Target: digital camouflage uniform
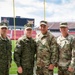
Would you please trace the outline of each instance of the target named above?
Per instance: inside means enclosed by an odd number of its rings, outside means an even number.
[[[59,64],[58,71],[58,75],[75,75],[75,74],[72,73],[68,71],[68,67],[70,67],[75,68],[75,40],[74,36],[70,35],[66,36],[68,37],[59,36],[57,39],[57,42],[59,46],[59,61],[58,66]]]
[[[14,53],[14,60],[19,68],[21,66],[23,70],[23,73],[21,74],[17,74],[20,75],[33,75],[34,59],[34,56],[36,52],[36,43],[35,42],[32,38],[28,39],[25,35],[20,38],[18,40],[16,44],[16,47]]]
[[[36,61],[37,68],[37,72],[36,70],[37,75],[53,75],[53,71],[48,69],[48,68],[50,64],[54,64],[57,63],[58,59],[58,55],[57,44],[54,36],[49,32],[47,32],[44,36],[41,32],[39,35],[38,34],[36,39],[37,45],[37,63]]]
[[[9,71],[10,65],[12,59],[11,55],[12,57],[11,49],[12,51],[12,47],[11,42],[8,38],[4,39],[0,36],[0,75],[9,75]]]

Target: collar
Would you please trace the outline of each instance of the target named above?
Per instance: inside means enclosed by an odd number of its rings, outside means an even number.
[[[62,38],[68,38],[69,34],[68,33],[66,37],[65,37],[61,35]]]
[[[26,36],[24,36],[26,40],[31,40],[32,38],[33,37],[29,38],[25,35]]]
[[[8,40],[7,36],[6,38],[3,38],[0,34],[0,38],[3,40]]]
[[[47,37],[49,33],[48,31],[46,34],[44,34],[40,33],[40,38]]]

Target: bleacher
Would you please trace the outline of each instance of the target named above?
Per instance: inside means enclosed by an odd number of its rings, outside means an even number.
[[[8,30],[8,34],[7,34],[10,39],[12,40],[16,40],[23,35],[24,35],[24,30]],[[36,32],[37,31],[33,30],[32,35],[33,38],[35,38],[36,34]]]

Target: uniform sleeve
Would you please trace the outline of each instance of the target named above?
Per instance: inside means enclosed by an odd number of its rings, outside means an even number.
[[[71,62],[69,67],[75,68],[75,37],[72,43],[72,47],[71,45],[72,49],[72,53]]]
[[[36,60],[36,58],[37,48],[36,41],[34,39],[34,60]]]
[[[23,41],[22,40],[18,40],[16,44],[16,46],[14,52],[14,60],[18,67],[21,66],[21,61],[20,63],[21,59],[21,55],[23,48]]]
[[[58,47],[55,37],[53,36],[51,40],[51,62],[52,64],[56,64],[58,61]]]
[[[12,61],[12,42],[10,40],[10,64]]]
[[[9,67],[10,67],[12,60],[12,43],[10,39],[9,41],[9,45],[8,49],[9,49],[8,57],[9,63]]]
[[[37,52],[37,45],[35,40],[35,55]]]

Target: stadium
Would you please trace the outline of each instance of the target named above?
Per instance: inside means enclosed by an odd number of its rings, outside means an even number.
[[[73,14],[71,13],[74,13],[75,14],[74,12],[71,12],[72,11],[74,11],[75,4],[74,4],[75,2],[73,2],[73,3],[67,0],[68,1],[64,0],[29,0],[25,2],[24,1],[24,0],[23,1],[17,0],[1,0],[0,2],[1,2],[0,6],[1,10],[0,13],[1,11],[1,22],[7,22],[8,24],[8,35],[7,33],[8,37],[12,40],[12,59],[13,59],[14,48],[15,48],[16,42],[20,36],[21,37],[23,34],[24,36],[24,25],[26,25],[28,23],[32,25],[33,29],[32,37],[35,38],[38,33],[40,32],[39,27],[39,25],[37,28],[35,23],[43,19],[46,20],[48,20],[48,28],[49,26],[48,31],[50,32],[56,37],[58,37],[60,35],[59,26],[61,21],[66,21],[68,23],[69,31],[68,29],[69,34],[74,35],[75,37],[75,21],[74,17],[75,18]],[[14,61],[15,60],[12,60],[11,68],[10,69],[10,75],[16,75],[17,73],[17,67]],[[55,67],[54,71],[54,75],[57,75],[58,70],[59,69]],[[13,14],[12,12],[12,11],[11,7],[13,6]],[[4,1],[6,1],[5,7],[4,5]],[[70,11],[68,8],[70,8],[71,9],[72,7],[72,10]],[[7,17],[10,16],[12,16],[12,13],[13,15],[13,17]],[[7,11],[11,12],[10,13],[10,15],[9,14]],[[27,13],[31,13],[30,15],[28,14],[27,16]],[[14,15],[19,15],[21,16],[16,16]],[[33,7],[34,7],[35,5],[35,8],[30,8]],[[15,13],[15,8],[16,10],[16,14]],[[35,71],[34,69],[34,73],[35,75]],[[13,4],[14,5],[10,4],[13,3]],[[70,18],[69,19],[69,20],[66,19]],[[68,3],[70,2],[71,4]],[[27,4],[28,2],[28,6]],[[16,3],[16,7],[15,5]],[[3,5],[3,9],[2,7]],[[6,10],[5,8],[6,6]],[[67,11],[67,15],[66,13]],[[37,19],[36,17],[37,15]],[[19,10],[20,9],[22,10]],[[34,12],[35,11],[37,12]],[[35,18],[32,18],[33,17]]]
[[[8,32],[8,36],[12,41],[12,54],[13,54],[15,46],[16,40],[23,35],[24,35],[24,25],[28,24],[26,23],[31,23],[33,27],[33,31],[32,36],[34,39],[36,36],[40,31],[39,32],[39,27],[35,27],[35,19],[29,18],[20,18],[20,15],[18,18],[18,15],[15,19],[15,26],[16,26],[14,30],[14,26],[13,22],[14,24],[13,19],[15,18],[11,17],[1,17],[1,22],[8,22],[8,30],[9,28]],[[56,37],[58,37],[60,34],[59,28],[60,22],[48,22],[48,28],[49,26],[48,31],[49,31]],[[75,22],[68,22],[69,32],[69,34],[75,35]],[[12,66],[10,70],[10,74],[16,74],[17,72],[17,68],[15,63],[13,62],[15,61],[12,61],[12,65],[10,66]],[[57,68],[56,69],[55,67],[54,72],[57,73]],[[13,58],[13,57],[12,56],[12,58]]]
[[[39,32],[39,27],[35,27],[34,23],[35,25],[35,20],[31,18],[20,18],[20,16],[16,16],[15,21],[15,30],[14,27],[14,21],[13,23],[14,20],[13,19],[15,18],[11,17],[1,17],[1,22],[7,22],[9,26],[8,35],[8,37],[12,40],[16,40],[23,35],[24,35],[24,25],[27,25],[25,24],[30,23],[32,25],[33,29],[32,37],[35,38],[37,33]],[[51,33],[52,31],[52,34],[56,37],[58,37],[60,34],[59,28],[60,22],[48,22],[48,26],[49,28],[48,29]],[[68,22],[69,34],[75,35],[75,22]],[[16,33],[15,35],[13,34]],[[15,37],[15,38],[14,39],[14,37]]]

